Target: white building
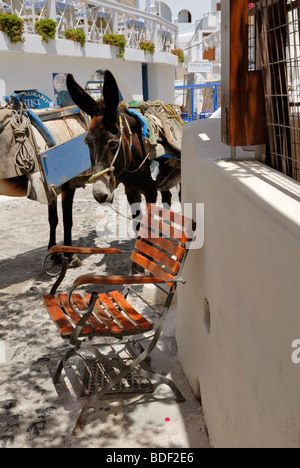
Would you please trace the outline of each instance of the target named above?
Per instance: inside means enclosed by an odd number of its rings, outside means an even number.
[[[114,73],[124,99],[159,99],[167,103],[174,102],[174,71],[178,64],[178,59],[170,52],[178,42],[178,27],[164,18],[153,13],[135,8],[135,1],[123,0],[119,2],[108,0],[82,0],[78,1],[38,0],[29,1],[23,0],[0,0],[0,13],[15,13],[24,20],[24,42],[12,43],[4,33],[0,31],[0,96],[9,95],[17,90],[37,90],[56,102],[56,90],[54,86],[54,77],[58,74],[72,73],[83,87],[98,70],[109,69]],[[40,18],[50,18],[57,22],[56,36],[47,43],[41,40],[41,36],[36,33],[34,25]],[[125,35],[127,41],[124,59],[118,58],[118,48],[103,43],[103,34],[113,32]],[[86,38],[86,47],[64,38],[65,31],[70,28],[84,30]],[[140,49],[140,41],[150,41],[155,43],[156,50],[153,55]]]

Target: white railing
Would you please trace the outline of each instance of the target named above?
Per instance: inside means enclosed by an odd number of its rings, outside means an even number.
[[[154,42],[157,52],[162,51],[168,52],[175,47],[178,41],[178,27],[161,17],[150,13],[107,0],[27,0],[0,0],[0,13],[11,13],[16,14],[24,20],[24,32],[31,34],[36,34],[34,26],[36,21],[42,18],[50,18],[57,22],[57,38],[63,38],[66,29],[79,29],[85,32],[87,42],[101,43],[104,33],[116,33],[125,35],[127,43],[126,47],[139,48],[139,43],[145,41]]]

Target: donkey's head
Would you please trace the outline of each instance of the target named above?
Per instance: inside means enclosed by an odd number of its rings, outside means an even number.
[[[77,106],[91,117],[91,124],[87,135],[85,141],[89,148],[93,172],[93,194],[96,200],[100,203],[106,202],[111,203],[113,200],[113,193],[115,188],[116,178],[121,169],[121,165],[118,156],[120,152],[122,144],[122,133],[120,129],[118,109],[119,103],[119,90],[115,79],[109,71],[105,71],[103,94],[103,99],[96,101],[78,85],[70,73],[67,77],[67,88],[73,100]]]

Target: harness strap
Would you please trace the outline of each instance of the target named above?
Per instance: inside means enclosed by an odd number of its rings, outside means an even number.
[[[90,178],[87,182],[87,184],[91,184],[96,180],[102,176],[108,173],[109,173],[112,179],[114,191],[117,187],[117,182],[114,174],[114,170],[111,169],[113,168],[108,168],[104,170],[97,173]]]

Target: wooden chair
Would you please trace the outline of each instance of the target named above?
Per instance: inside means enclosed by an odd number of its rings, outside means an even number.
[[[94,359],[115,372],[113,377],[100,389],[96,384],[94,391],[83,408],[73,431],[73,435],[79,435],[82,431],[89,409],[94,407],[95,403],[111,390],[118,394],[117,385],[130,374],[169,385],[179,403],[185,400],[175,384],[169,379],[154,372],[149,365],[150,355],[158,341],[176,290],[177,282],[186,283],[180,276],[195,229],[193,221],[183,216],[149,204],[147,213],[143,218],[131,258],[133,263],[145,269],[149,274],[135,275],[131,267],[130,276],[109,276],[87,275],[79,276],[74,282],[69,294],[56,294],[56,290],[65,274],[67,267],[65,262],[62,274],[52,289],[51,294],[43,296],[44,303],[53,321],[59,330],[62,338],[68,339],[73,347],[60,362],[54,377],[54,383],[58,382],[65,362],[71,357],[77,355],[84,359],[80,353],[85,350],[92,354]],[[150,305],[151,311],[158,317],[156,322],[145,317],[130,304],[131,295],[136,296],[147,303],[142,294],[134,289],[134,285],[140,285],[154,284],[166,294],[166,301],[163,309],[159,311]],[[117,339],[117,343],[124,346],[131,357],[131,363],[127,364],[117,358],[112,358],[100,351],[97,339],[106,337]],[[74,291],[88,285],[113,285],[125,285],[123,292],[115,291],[105,294],[94,291],[90,294],[79,294]],[[114,254],[121,252],[116,249],[85,249],[69,247],[54,247],[48,253],[63,252]],[[151,341],[144,350],[140,342],[143,338]],[[89,369],[96,381],[93,369]],[[131,337],[140,335],[137,340]],[[151,338],[148,332],[152,332]]]

